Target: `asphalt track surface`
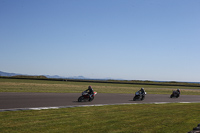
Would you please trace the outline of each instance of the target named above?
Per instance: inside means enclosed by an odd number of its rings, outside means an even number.
[[[144,100],[142,101],[133,101],[133,98],[134,94],[116,94],[102,93],[98,93],[95,97],[93,101],[89,102],[79,102],[77,101],[79,96],[81,96],[81,93],[15,93],[5,92],[1,93],[0,94],[0,112],[7,111],[20,110],[24,110],[32,108],[46,108],[67,107],[71,107],[86,106],[86,105],[90,106],[107,105],[124,104],[128,104],[155,103],[159,104],[160,103],[200,103],[200,95],[182,95],[178,98],[170,98],[170,94],[168,95],[162,94],[147,94]]]

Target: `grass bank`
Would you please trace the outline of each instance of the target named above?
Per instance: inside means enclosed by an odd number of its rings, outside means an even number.
[[[134,93],[142,87],[144,87],[148,94],[169,94],[174,90],[178,88],[182,90],[182,94],[185,95],[200,95],[200,87],[195,87],[175,86],[166,86],[148,85],[144,85],[126,84],[122,84],[102,83],[80,82],[57,81],[41,80],[37,80],[17,79],[4,79],[0,78],[0,92],[39,92],[60,93],[80,93],[84,90],[87,89],[88,85],[91,85],[96,92],[101,93]]]
[[[200,110],[200,104],[196,103],[190,104],[164,104],[160,105],[152,104],[130,105],[119,105],[91,107],[79,107],[75,108],[55,109],[51,110],[29,111],[23,111],[1,112],[0,115],[0,121],[1,125],[0,127],[0,131],[5,133],[16,132],[24,133],[27,132],[42,132],[46,133],[53,132],[69,132],[73,133],[82,132],[95,132],[99,133],[103,132],[110,133],[130,133],[128,132],[135,133],[181,133],[191,131],[196,125],[200,123],[200,118],[199,114]]]

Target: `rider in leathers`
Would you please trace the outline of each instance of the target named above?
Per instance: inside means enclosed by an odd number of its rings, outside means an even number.
[[[88,94],[90,98],[91,100],[91,98],[94,93],[94,92],[91,86],[88,86],[88,89],[85,91],[89,91]]]
[[[141,88],[140,91],[141,95],[142,93],[142,99],[145,95],[145,91],[144,88]]]
[[[176,91],[178,95],[179,96],[180,96],[180,92],[181,94],[180,89],[176,89],[178,90]]]

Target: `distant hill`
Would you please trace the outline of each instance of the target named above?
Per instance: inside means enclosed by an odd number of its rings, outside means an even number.
[[[64,77],[56,75],[50,76],[52,75],[30,75],[22,74],[12,73],[4,72],[0,71],[0,76],[5,76],[9,77],[18,76],[45,76],[47,78],[56,78],[60,79],[58,78],[63,79],[88,79],[90,78],[86,78],[83,76],[78,76],[68,77]]]
[[[183,86],[198,87],[200,86],[200,82],[185,82],[167,81],[157,81],[139,80],[132,80],[114,79],[109,78],[101,79],[95,79],[87,78],[83,76],[82,76],[64,77],[56,75],[52,76],[48,75],[28,75],[13,73],[4,72],[0,71],[0,77],[2,76],[6,77],[21,78],[34,78],[41,79],[62,80],[62,81],[66,79],[68,80],[75,81],[83,82],[87,81],[87,82],[110,83],[116,83],[135,84],[156,85],[160,85],[177,86]]]
[[[22,74],[10,73],[0,71],[0,76],[6,76],[10,77],[13,76],[20,75]]]

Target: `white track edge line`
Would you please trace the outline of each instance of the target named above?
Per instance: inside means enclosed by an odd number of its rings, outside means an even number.
[[[143,103],[123,103],[107,104],[101,104],[85,105],[75,105],[65,106],[49,107],[38,107],[26,108],[22,108],[6,109],[0,109],[0,112],[11,111],[16,111],[31,110],[38,110],[53,109],[68,108],[83,107],[98,106],[113,105],[121,105],[136,104],[162,104],[177,103],[200,103],[200,101],[194,101],[192,102],[159,102]]]

